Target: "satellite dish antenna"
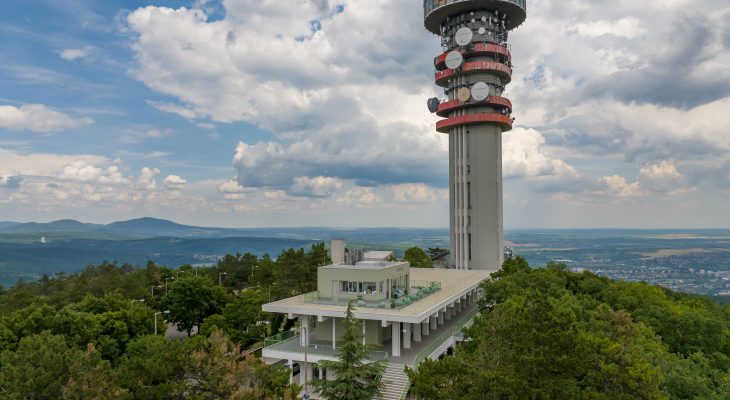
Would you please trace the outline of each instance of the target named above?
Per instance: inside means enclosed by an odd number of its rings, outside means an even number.
[[[486,33],[486,29],[484,27],[480,27],[478,30],[478,32],[480,35],[484,35]]]
[[[455,69],[461,66],[463,62],[463,58],[462,54],[458,51],[452,51],[447,54],[445,61],[447,68],[451,69]]]
[[[471,29],[467,27],[462,27],[457,31],[455,35],[455,39],[456,43],[460,46],[466,46],[472,41],[473,37],[473,33]]]
[[[471,97],[471,92],[469,88],[467,87],[462,87],[457,90],[457,98],[462,102],[467,102]]]
[[[473,17],[471,20],[471,23],[475,23],[476,21]]]
[[[487,17],[486,16],[482,16],[481,19],[482,22],[486,22],[487,21]]]
[[[472,86],[471,91],[471,96],[477,101],[482,101],[488,98],[490,90],[489,86],[484,82],[477,82]]]
[[[436,113],[438,110],[440,103],[439,99],[437,98],[432,98],[428,99],[427,104],[428,108],[431,113]]]

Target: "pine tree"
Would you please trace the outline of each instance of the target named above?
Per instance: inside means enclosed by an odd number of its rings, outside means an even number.
[[[371,399],[380,394],[383,384],[382,377],[386,367],[386,360],[381,360],[372,362],[368,362],[367,358],[369,354],[376,346],[363,344],[361,323],[355,319],[353,314],[354,308],[351,302],[347,308],[344,323],[344,333],[342,337],[342,343],[338,345],[338,361],[320,361],[315,365],[319,368],[335,374],[335,380],[314,379],[311,383],[317,393],[327,399],[350,400],[364,400]]]

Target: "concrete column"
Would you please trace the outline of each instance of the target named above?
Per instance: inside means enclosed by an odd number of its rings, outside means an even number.
[[[416,342],[420,342],[421,340],[422,324],[420,323],[416,323],[412,325],[413,333],[413,341]]]
[[[462,307],[461,300],[461,299],[455,303],[455,313],[457,313],[461,312]]]
[[[309,315],[299,315],[301,328],[300,345],[305,346],[311,343],[310,338],[310,332]]]
[[[392,330],[391,334],[392,348],[391,355],[394,357],[400,357],[401,353],[400,343],[401,339],[400,324],[399,322],[391,322],[391,326]]]
[[[429,317],[429,319],[430,329],[435,331],[437,329],[438,323],[438,317],[440,313],[441,312],[437,312],[436,314]]]
[[[411,347],[411,324],[409,323],[403,323],[403,348],[406,349],[410,349]]]
[[[366,343],[366,321],[364,320],[362,320],[362,344],[365,345]]]
[[[429,319],[422,323],[422,334],[425,336],[429,336],[429,329],[431,322],[432,318],[429,317]]]
[[[289,369],[289,383],[292,384],[293,382],[293,360],[290,359],[286,361],[288,361]]]
[[[444,315],[446,321],[450,321],[453,313],[453,305],[449,306],[447,306]]]
[[[332,323],[332,345],[333,349],[336,349],[336,325],[337,327],[336,317],[332,317],[331,319]]]
[[[438,325],[443,325],[444,323],[444,319],[445,309],[443,310],[439,310],[438,315]]]

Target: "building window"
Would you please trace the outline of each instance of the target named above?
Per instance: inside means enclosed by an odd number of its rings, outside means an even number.
[[[375,282],[366,282],[365,285],[365,294],[368,294],[373,295],[377,293],[377,289],[376,284]]]

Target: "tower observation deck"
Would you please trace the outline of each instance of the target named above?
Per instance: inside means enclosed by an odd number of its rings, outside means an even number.
[[[512,130],[512,103],[501,95],[512,78],[512,66],[510,48],[508,44],[508,33],[526,20],[526,0],[424,0],[424,22],[426,29],[440,37],[444,52],[435,58],[435,82],[444,89],[445,99],[431,98],[428,102],[429,110],[444,118],[436,123],[436,130],[449,135],[450,236],[452,263],[458,269],[500,269],[503,259],[502,133]]]

